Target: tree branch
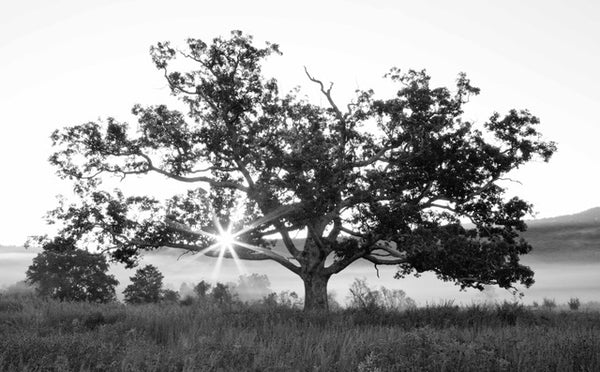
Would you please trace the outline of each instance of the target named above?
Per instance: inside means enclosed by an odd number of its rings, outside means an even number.
[[[385,260],[374,256],[372,255],[364,255],[362,258],[371,262],[377,265],[392,265],[399,264],[407,262],[408,261],[404,258],[398,258],[389,260]]]
[[[341,226],[339,227],[340,231],[344,232],[348,234],[357,237],[364,238],[368,235],[362,234],[360,233],[344,227],[345,226]]]
[[[294,258],[298,258],[299,257],[301,252],[297,249],[293,241],[289,235],[288,231],[280,222],[276,222],[274,225],[281,236],[285,246],[290,253]]]
[[[400,252],[388,246],[387,245],[388,242],[384,242],[385,245],[381,246],[376,246],[371,252],[377,251],[378,250],[382,250],[386,252],[391,256],[393,256],[399,258],[406,258],[406,254],[404,252]],[[379,243],[378,241],[376,244]]]
[[[383,155],[389,150],[390,150],[394,147],[388,146],[381,148],[377,153],[376,153],[369,158],[365,160],[351,163],[352,168],[368,166],[372,164],[379,160],[382,160]]]
[[[304,69],[307,76],[311,81],[317,83],[320,87],[321,92],[324,94],[327,99],[339,122],[340,141],[339,145],[338,156],[338,166],[341,171],[344,168],[345,152],[347,140],[346,125],[346,115],[342,114],[342,113],[336,104],[331,96],[331,90],[333,86],[333,83],[330,83],[330,87],[326,90],[325,89],[323,83],[319,80],[311,76],[307,69],[304,65]]]
[[[333,100],[331,96],[331,90],[333,86],[333,83],[330,83],[330,87],[325,91],[324,85],[321,81],[317,79],[310,75],[305,65],[304,70],[307,76],[312,82],[317,83],[320,87],[321,92],[324,94],[327,99],[337,118],[343,123],[345,123],[345,115],[341,113],[341,112]]]
[[[161,169],[153,165],[151,158],[148,155],[141,153],[136,154],[146,159],[148,170],[153,171],[163,175],[167,177],[178,181],[190,183],[199,182],[204,182],[214,187],[227,188],[231,188],[239,190],[248,193],[249,188],[238,183],[230,181],[218,181],[206,176],[186,177],[175,174]]]

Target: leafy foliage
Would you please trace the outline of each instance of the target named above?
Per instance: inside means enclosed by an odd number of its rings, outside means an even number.
[[[62,178],[72,179],[79,201],[70,205],[63,204],[49,215],[52,220],[62,222],[61,237],[77,241],[91,240],[113,248],[112,257],[133,266],[140,251],[166,246],[217,256],[212,236],[197,231],[216,233],[215,222],[243,230],[232,252],[224,252],[224,257],[257,260],[275,260],[305,280],[307,307],[327,308],[326,281],[360,258],[376,264],[399,265],[398,277],[429,271],[464,288],[496,284],[504,288],[533,284],[533,272],[519,262],[519,256],[529,252],[532,247],[518,235],[527,228],[523,220],[533,206],[517,197],[507,197],[501,180],[511,171],[536,158],[548,161],[555,150],[554,143],[544,141],[536,128],[540,120],[526,110],[511,110],[506,116],[494,112],[482,126],[463,119],[464,105],[479,91],[462,72],[458,75],[455,88],[433,87],[426,71],[392,69],[386,77],[399,88],[392,98],[379,98],[373,90],[359,91],[343,111],[332,98],[331,88],[305,71],[309,80],[319,88],[327,103],[324,108],[300,98],[297,91],[280,94],[276,79],[263,77],[261,66],[267,57],[280,53],[276,43],[257,48],[251,37],[235,30],[229,39],[215,38],[211,43],[189,38],[183,50],[163,41],[150,49],[154,65],[164,73],[172,93],[188,105],[186,114],[161,106],[134,105],[132,112],[137,118],[137,134],[127,124],[111,118],[57,130],[51,135],[55,150],[50,160]],[[101,189],[101,178],[110,174],[122,177],[156,172],[172,180],[191,184],[190,192],[162,202],[147,196],[127,197],[117,190],[110,192]],[[274,253],[264,237],[276,233],[282,238],[290,256]],[[302,230],[309,232],[303,247],[296,247],[289,233]],[[196,69],[175,71],[181,58]],[[473,228],[460,226],[461,219],[471,220]],[[234,208],[245,212],[240,220],[234,218]],[[327,267],[324,260],[333,256],[336,260]]]
[[[109,302],[115,300],[115,288],[119,283],[112,275],[108,275],[108,264],[106,258],[101,254],[96,254],[83,250],[74,248],[73,241],[58,238],[45,243],[44,250],[35,257],[32,264],[28,269],[26,273],[28,283],[35,285],[36,293],[41,296],[67,301]]]

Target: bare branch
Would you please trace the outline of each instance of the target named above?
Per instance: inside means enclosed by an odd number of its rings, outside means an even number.
[[[320,90],[327,99],[337,118],[343,123],[345,123],[345,115],[340,111],[338,107],[333,100],[331,96],[331,90],[333,86],[332,82],[327,90],[326,90],[323,83],[319,80],[310,75],[305,65],[304,69],[307,76],[312,82],[316,83],[320,86]]]

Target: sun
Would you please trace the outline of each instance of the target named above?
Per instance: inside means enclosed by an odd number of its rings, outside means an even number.
[[[243,228],[233,231],[234,227],[230,220],[225,228],[215,212],[212,213],[213,221],[215,229],[210,232],[201,230],[192,230],[185,226],[174,221],[167,221],[175,230],[193,234],[210,238],[214,243],[198,251],[199,254],[207,254],[212,251],[214,257],[215,250],[218,250],[217,260],[213,270],[212,279],[216,280],[219,275],[223,259],[226,258],[232,258],[240,273],[245,274],[247,272],[238,255],[235,248],[240,247],[243,249],[253,251],[268,256],[273,254],[271,251],[260,246],[250,244],[238,238],[264,224],[280,218],[289,213],[291,207],[283,206],[271,212],[250,222]],[[247,251],[246,255],[250,255]]]
[[[236,243],[236,235],[232,231],[232,227],[230,223],[226,228],[222,227],[220,223],[217,222],[216,225],[218,233],[215,237],[217,241],[217,245],[220,247],[221,251],[227,250],[231,251]]]
[[[234,246],[236,241],[235,237],[231,232],[229,227],[228,229],[221,231],[217,237],[218,243],[221,247],[223,249],[230,249]]]

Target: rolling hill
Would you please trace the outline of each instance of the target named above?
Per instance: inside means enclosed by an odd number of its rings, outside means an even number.
[[[559,261],[592,262],[600,262],[600,206],[576,214],[528,221],[529,228],[522,236],[532,244],[533,249],[528,257],[549,262]]]

